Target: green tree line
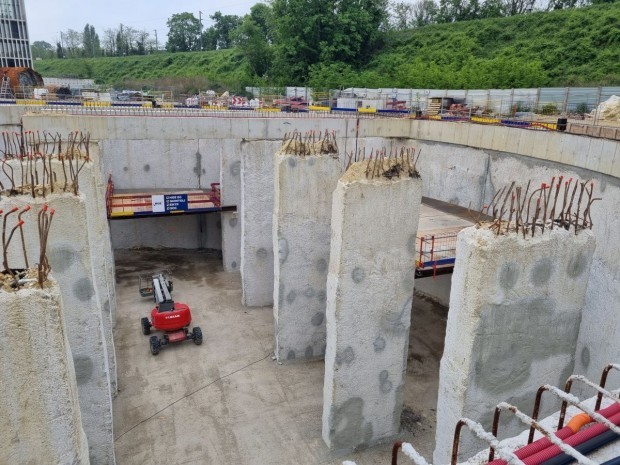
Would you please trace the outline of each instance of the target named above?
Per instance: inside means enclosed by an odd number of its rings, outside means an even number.
[[[214,13],[211,27],[203,29],[199,19],[187,12],[172,15],[167,22],[170,30],[166,43],[159,48],[122,25],[114,31],[106,31],[101,42],[91,25],[85,27],[81,42],[64,42],[62,51],[75,57],[122,56],[152,54],[163,47],[171,58],[179,54],[178,60],[166,58],[163,66],[145,71],[136,61],[136,78],[204,75],[224,83],[232,76],[235,83],[251,85],[290,85],[309,84],[315,87],[393,87],[472,88],[599,84],[612,85],[620,83],[620,2],[587,6],[566,0],[553,0],[547,11],[523,12],[528,0],[483,0],[480,7],[473,0],[442,0],[437,5],[431,0],[420,0],[429,8],[416,10],[412,21],[401,10],[400,17],[394,11],[404,6],[379,0],[272,0],[270,4],[257,4],[243,17]],[[211,62],[216,58],[188,58],[183,52],[222,55],[217,59],[219,76],[210,69],[201,69],[199,64]],[[93,69],[102,69],[95,62],[89,63],[90,77],[97,77]],[[481,11],[486,11],[484,19],[472,19]],[[489,13],[492,2],[496,2],[495,14]],[[128,67],[114,72],[130,73]]]

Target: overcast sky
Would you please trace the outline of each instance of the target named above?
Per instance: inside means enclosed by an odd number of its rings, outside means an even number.
[[[139,30],[146,30],[153,36],[156,29],[160,44],[167,40],[167,18],[176,13],[191,12],[198,18],[198,12],[202,10],[203,24],[207,28],[212,22],[208,16],[219,10],[224,14],[245,15],[258,0],[212,0],[208,1],[188,0],[175,1],[171,0],[59,0],[54,1],[44,0],[24,0],[25,2],[30,42],[42,40],[55,44],[59,37],[59,32],[73,29],[81,32],[86,24],[93,24],[101,39],[104,28],[118,28],[120,23]]]

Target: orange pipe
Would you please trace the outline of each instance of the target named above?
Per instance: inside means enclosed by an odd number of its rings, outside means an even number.
[[[589,423],[593,421],[589,415],[585,413],[581,413],[576,415],[570,420],[566,426],[571,429],[573,433],[577,433],[582,427]]]

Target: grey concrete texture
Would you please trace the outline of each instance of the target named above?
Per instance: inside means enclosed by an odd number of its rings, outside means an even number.
[[[174,248],[197,249],[203,248],[222,249],[222,226],[219,212],[203,214],[157,217],[151,218],[135,218],[115,220],[110,221],[109,226],[113,249],[120,248],[124,249],[145,247],[156,248]]]
[[[268,307],[249,309],[241,305],[241,283],[239,274],[225,272],[220,261],[205,251],[176,250],[117,251],[119,315],[115,336],[118,350],[120,391],[114,402],[117,463],[124,465],[199,463],[229,465],[284,464],[313,465],[341,465],[344,459],[353,460],[359,465],[373,465],[389,462],[391,443],[347,455],[337,455],[325,445],[321,436],[324,365],[322,361],[280,365],[272,359],[274,332],[272,310]],[[439,359],[441,354],[447,309],[439,308],[424,300],[413,299],[418,310],[412,322],[405,399],[408,414],[403,416],[401,439],[423,443],[422,451],[428,457],[432,451]],[[204,342],[199,348],[190,342],[173,345],[154,357],[149,353],[148,338],[141,334],[139,319],[149,314],[152,302],[139,296],[137,275],[173,264],[174,298],[189,305],[192,312],[192,324],[202,327]]]
[[[85,205],[87,222],[83,224],[77,223],[72,227],[80,227],[87,231],[89,244],[98,252],[92,254],[92,280],[97,290],[97,298],[104,313],[102,320],[106,342],[112,396],[116,391],[116,365],[112,330],[115,322],[116,304],[114,281],[114,266],[109,228],[107,222],[105,196],[105,186],[101,172],[101,158],[96,144],[91,144],[90,151],[91,161],[82,166],[79,178],[79,188]],[[62,166],[56,161],[52,161],[51,168],[58,182],[55,192],[59,192],[63,186],[64,178]],[[12,160],[7,163],[13,170],[14,182],[21,182],[24,168],[17,160]],[[5,172],[0,172],[0,181],[5,186],[11,186],[11,182],[7,175],[11,170],[7,167]],[[36,222],[36,217],[26,215],[25,220]],[[35,204],[42,205],[46,199],[40,198]],[[27,203],[28,196],[24,196],[18,201]],[[51,194],[48,186],[47,195]]]
[[[222,212],[221,216],[222,232],[222,241],[221,245],[222,253],[222,260],[225,271],[230,272],[239,272],[241,260],[241,228],[238,212]]]
[[[91,463],[96,464],[114,464],[114,455],[112,417],[112,379],[108,351],[114,349],[107,346],[107,337],[111,331],[109,306],[105,308],[98,290],[105,286],[95,283],[95,276],[103,278],[102,274],[95,275],[93,255],[102,254],[102,246],[90,243],[93,226],[88,219],[88,203],[83,193],[78,196],[67,193],[49,195],[45,198],[33,198],[27,196],[3,197],[0,201],[0,209],[7,210],[15,205],[21,209],[27,205],[32,206],[32,210],[23,216],[25,242],[31,266],[38,261],[39,245],[36,216],[44,203],[55,209],[47,246],[47,254],[62,295],[67,334],[74,362],[78,388],[78,396],[84,428],[88,438]],[[9,254],[10,266],[15,267],[23,266],[23,256],[19,238],[14,238],[10,246]]]
[[[241,263],[240,268],[243,286],[242,301],[244,305],[251,307],[269,306],[273,304],[273,265],[274,255],[272,237],[272,223],[274,199],[274,154],[280,141],[269,143],[251,145],[248,150],[243,152],[241,160],[241,206],[240,210],[241,222]]]
[[[282,138],[284,134],[293,130],[336,130],[340,150],[350,151],[357,147],[398,147],[412,145],[422,149],[420,164],[425,176],[424,193],[428,197],[457,203],[464,207],[479,208],[490,199],[496,189],[511,181],[532,179],[534,183],[549,182],[552,176],[562,174],[585,180],[592,179],[601,190],[603,200],[594,206],[592,213],[595,224],[593,231],[598,239],[586,301],[590,311],[584,315],[578,349],[576,370],[592,378],[598,378],[602,365],[620,358],[620,344],[609,343],[620,329],[620,313],[612,303],[620,301],[620,269],[619,248],[614,246],[620,239],[618,219],[620,207],[620,142],[567,134],[447,122],[385,119],[359,119],[359,126],[355,119],[311,118],[280,118],[258,119],[232,118],[119,117],[91,116],[87,117],[52,114],[31,114],[23,116],[24,130],[62,132],[79,127],[90,132],[94,139],[117,141],[120,152],[113,156],[124,161],[108,165],[115,179],[122,175],[132,154],[125,151],[128,146],[124,141],[159,140],[164,148],[170,145],[165,139],[191,141],[185,158],[179,158],[183,172],[192,172],[195,166],[195,152],[203,140],[212,140],[222,144],[222,167],[225,162],[224,157],[231,158],[226,170],[221,171],[223,196],[240,194],[240,183],[227,187],[230,180],[225,178],[228,169],[238,170],[240,166],[240,150],[253,150],[251,146]],[[17,124],[21,115],[10,113],[3,106],[1,116]],[[161,185],[160,170],[150,170],[152,183]],[[140,172],[147,162],[136,167]]]
[[[164,140],[151,139],[135,140],[117,140],[113,138],[105,138],[100,143],[104,164],[105,172],[112,174],[116,189],[134,189],[159,187],[164,189],[169,188],[210,189],[210,183],[219,182],[220,177],[219,168],[219,148],[214,141],[201,139],[191,140],[178,139]]]
[[[2,414],[0,425],[0,464],[36,464],[49,463],[65,465],[90,465],[87,439],[83,429],[78,400],[76,377],[70,347],[67,339],[62,302],[58,285],[51,275],[43,290],[38,288],[22,289],[16,292],[0,291],[0,308],[4,309],[0,323],[0,338],[2,345],[0,352],[0,376],[2,388],[0,399],[0,410]]]
[[[312,155],[302,157],[279,152],[275,160],[275,197],[273,217],[273,249],[278,252],[275,258],[274,290],[275,353],[278,361],[323,358],[325,353],[326,339],[325,312],[326,308],[326,285],[330,248],[332,195],[340,176],[341,166],[337,155]]]
[[[110,230],[108,226],[105,195],[107,184],[103,175],[102,160],[98,145],[91,143],[91,162],[85,165],[80,176],[80,191],[83,195],[85,202],[88,225],[88,237],[89,243],[96,253],[91,253],[93,277],[97,298],[101,307],[104,337],[106,341],[111,392],[113,396],[116,395],[117,387],[116,359],[114,347],[113,330],[116,320],[116,298],[114,262]]]
[[[594,182],[595,195],[603,199],[593,205],[591,214],[594,225],[592,231],[596,238],[596,247],[591,267],[591,271],[586,293],[586,307],[588,311],[583,313],[575,359],[576,363],[575,372],[583,374],[592,379],[599,379],[604,366],[620,358],[620,346],[615,335],[620,331],[620,313],[617,306],[620,301],[620,248],[616,245],[620,239],[620,179],[584,170],[572,170],[554,163],[542,164],[528,158],[498,153],[490,153],[485,202],[490,200],[491,192],[518,176],[527,179],[532,179],[533,185],[551,181],[551,177],[562,175],[567,178]],[[620,382],[620,374],[612,372],[609,379],[611,384]]]
[[[450,460],[454,428],[459,418],[471,418],[490,430],[495,407],[499,402],[506,401],[526,412],[531,412],[537,389],[544,384],[562,386],[575,367],[575,353],[582,315],[587,311],[584,304],[595,242],[595,236],[588,230],[576,233],[557,228],[525,238],[514,233],[499,236],[487,228],[469,227],[458,234],[456,264],[453,276],[444,352],[441,363],[437,412],[436,447],[433,459],[435,463],[446,463]],[[479,450],[479,444],[472,436],[464,435],[459,448],[462,457],[467,457]],[[513,417],[506,416],[499,430],[505,435],[516,435],[524,426]]]
[[[333,196],[331,245],[327,289],[327,346],[325,360],[323,421],[323,438],[331,449],[345,451],[366,447],[398,435],[402,409],[413,292],[415,243],[422,193],[421,178],[365,179],[366,163],[354,163],[339,181]]]

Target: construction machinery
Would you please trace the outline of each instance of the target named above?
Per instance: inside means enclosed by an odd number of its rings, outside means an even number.
[[[140,276],[140,296],[145,297],[152,295],[156,306],[151,311],[151,318],[143,317],[141,321],[143,335],[150,335],[152,330],[165,332],[161,338],[156,335],[152,335],[149,340],[150,350],[153,355],[157,355],[161,349],[172,343],[192,340],[197,345],[203,344],[202,330],[196,326],[190,332],[189,327],[191,323],[191,310],[185,303],[174,302],[171,295],[173,285],[169,272],[161,272],[150,276]]]

